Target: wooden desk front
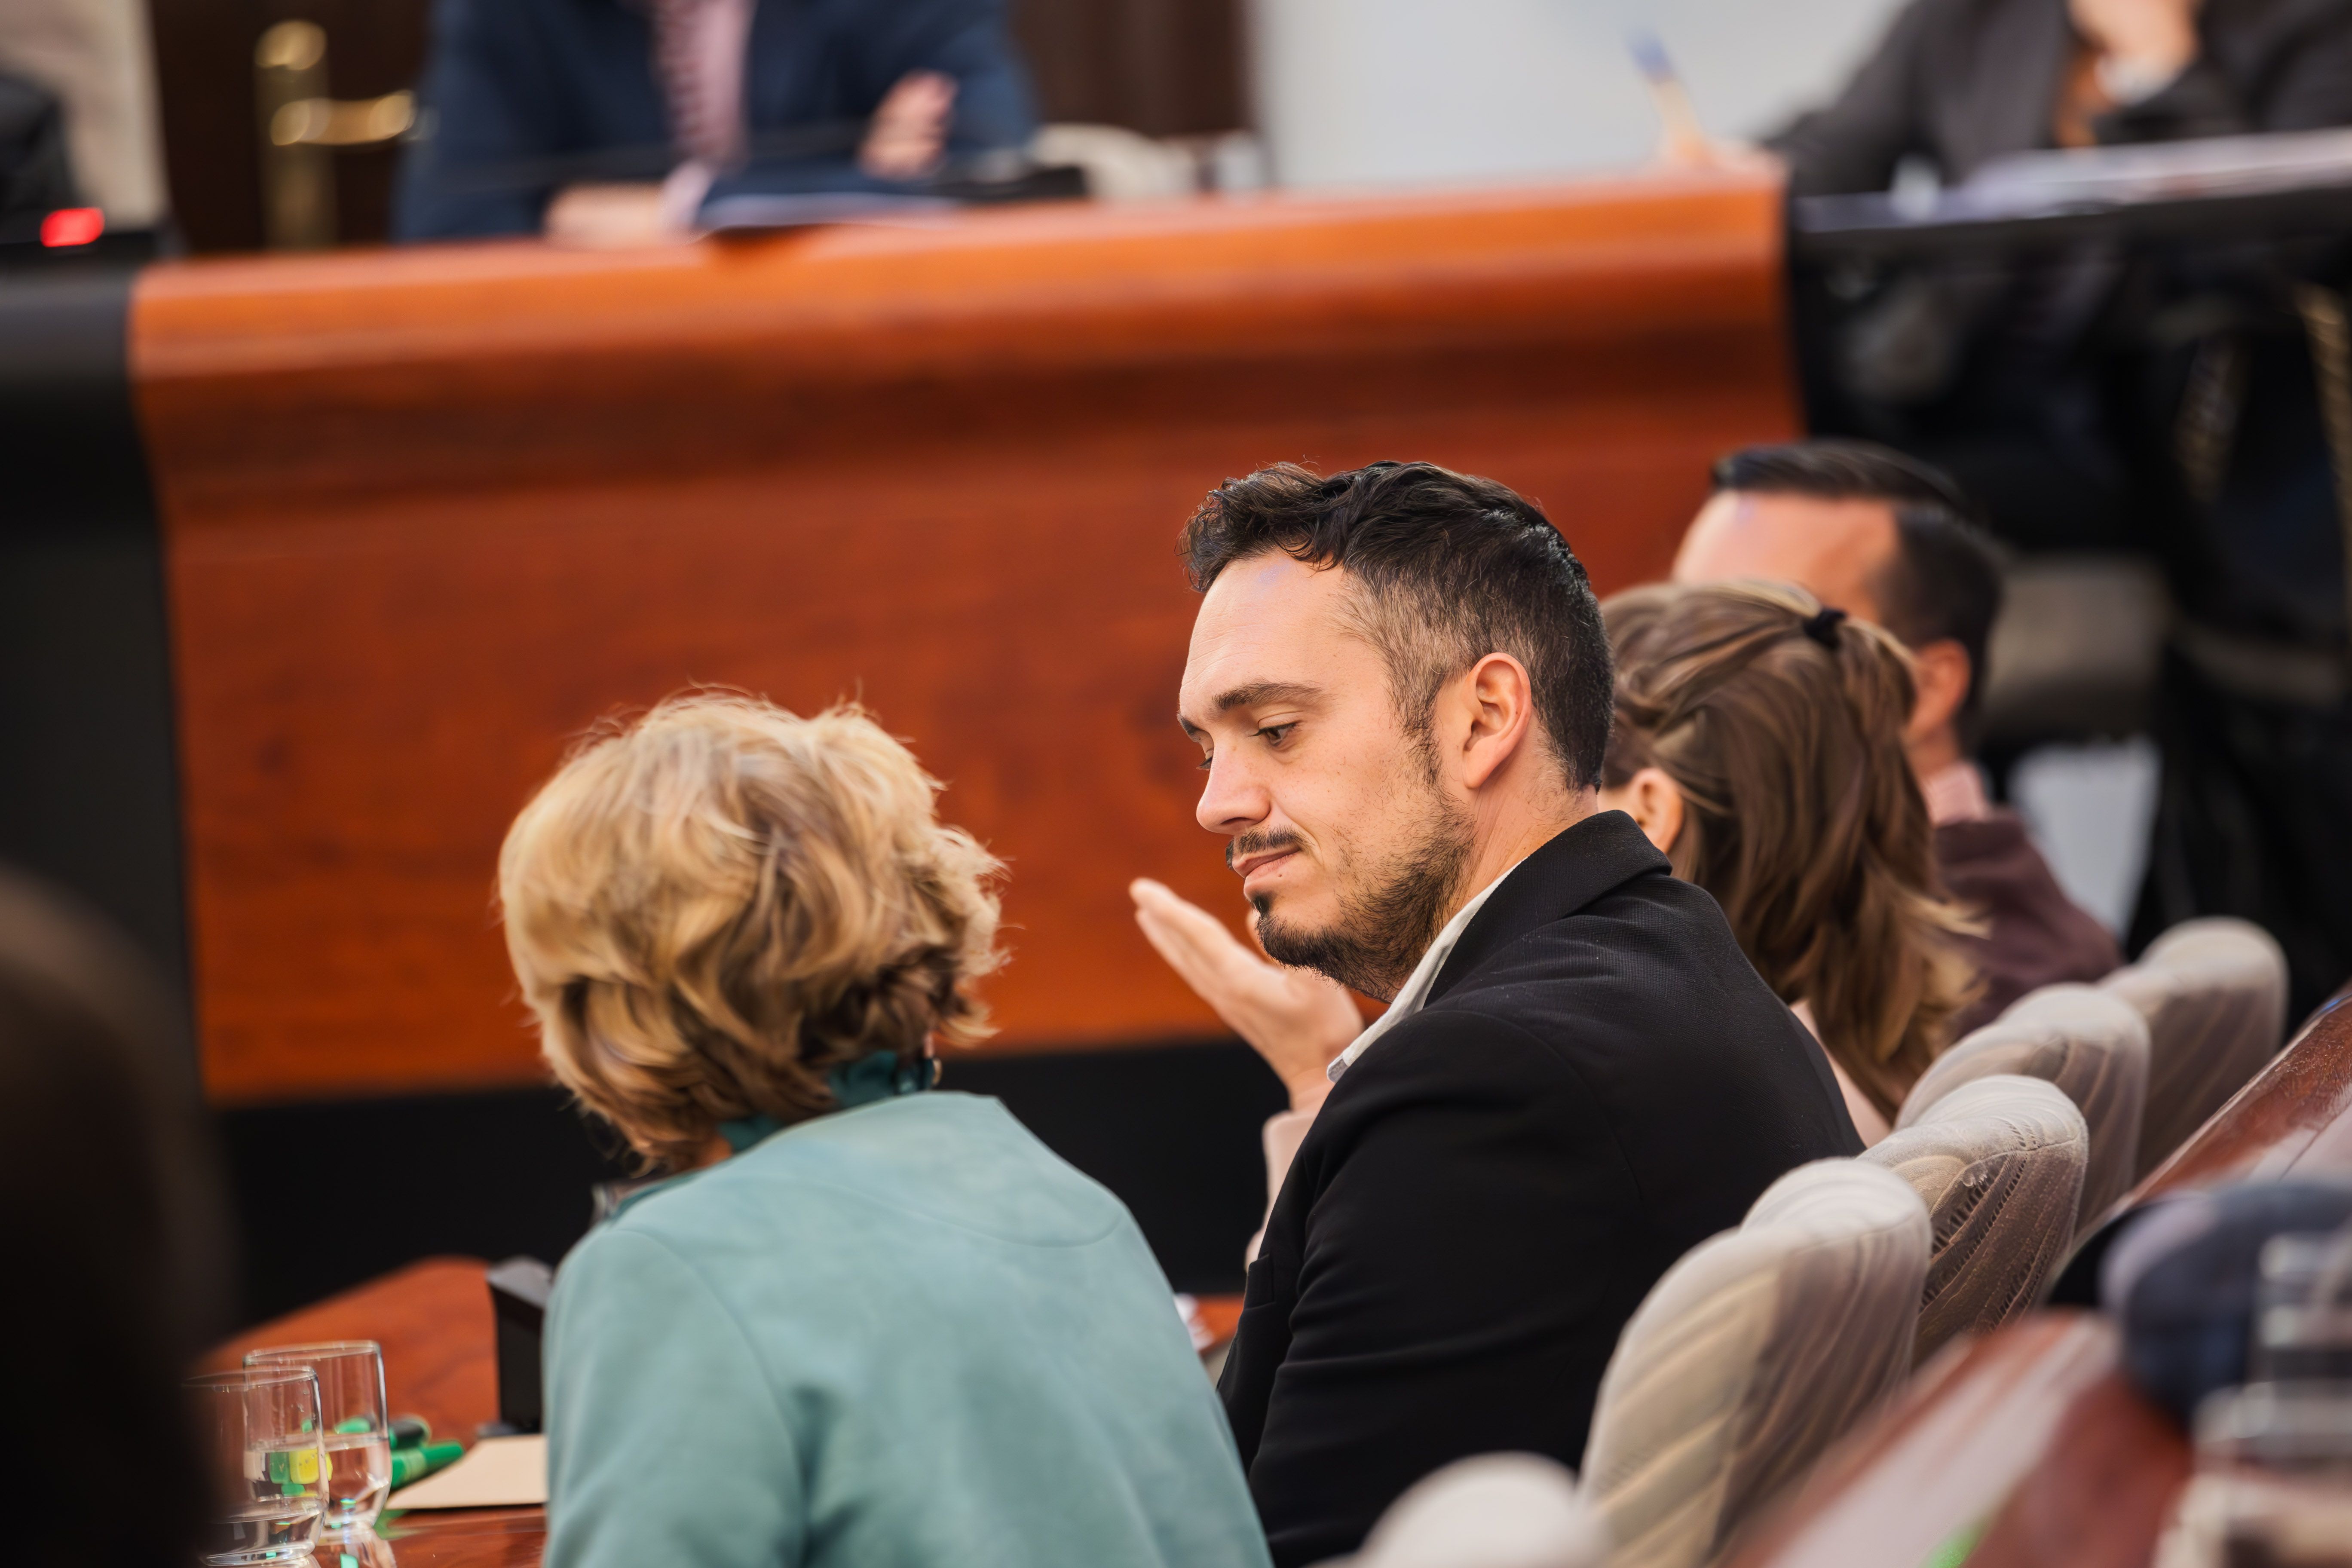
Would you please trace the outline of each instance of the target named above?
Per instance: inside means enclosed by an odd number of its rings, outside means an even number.
[[[1219,479],[1270,461],[1425,458],[1499,478],[1544,501],[1604,591],[1662,573],[1720,450],[1796,427],[1782,331],[1779,190],[1751,176],[1678,177],[1487,194],[991,212],[917,228],[864,228],[622,254],[518,244],[177,264],[149,270],[132,306],[132,369],[165,524],[196,993],[208,1088],[224,1103],[523,1081],[538,1076],[489,904],[496,848],[513,812],[589,725],[697,682],[744,687],[802,710],[859,697],[948,784],[943,808],[1008,859],[1011,964],[990,986],[1007,1046],[1100,1046],[1223,1032],[1134,932],[1123,886],[1148,873],[1222,910],[1236,901],[1215,841],[1192,823],[1196,758],[1171,720],[1193,603],[1171,552],[1183,517]]]

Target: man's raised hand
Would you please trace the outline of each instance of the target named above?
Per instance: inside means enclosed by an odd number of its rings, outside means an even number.
[[[1222,921],[1155,880],[1139,878],[1129,885],[1137,922],[1155,949],[1195,993],[1265,1059],[1289,1090],[1293,1110],[1318,1106],[1329,1087],[1325,1069],[1363,1029],[1363,1020],[1347,990],[1315,972],[1279,966],[1242,943]]]

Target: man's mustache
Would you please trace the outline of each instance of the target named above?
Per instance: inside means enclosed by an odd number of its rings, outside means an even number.
[[[1239,859],[1250,856],[1274,852],[1304,850],[1303,839],[1294,831],[1282,829],[1246,833],[1229,841],[1225,855],[1228,868],[1232,869]]]

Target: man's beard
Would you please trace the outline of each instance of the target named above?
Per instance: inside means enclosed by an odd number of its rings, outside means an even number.
[[[1270,896],[1260,896],[1258,938],[1266,953],[1279,963],[1315,970],[1354,990],[1383,1001],[1392,1000],[1448,918],[1473,847],[1474,827],[1468,813],[1433,787],[1427,797],[1431,814],[1414,840],[1385,858],[1369,879],[1371,885],[1340,890],[1339,921],[1324,930],[1306,930],[1273,913]]]

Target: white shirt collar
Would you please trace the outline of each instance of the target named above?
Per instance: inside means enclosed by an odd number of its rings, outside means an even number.
[[[1521,862],[1516,862],[1473,896],[1438,933],[1385,1012],[1374,1021],[1327,1068],[1327,1077],[1335,1084],[1370,1046],[1392,1028],[1423,1009],[1436,977],[1469,924],[1493,893]]]
[[[1993,814],[1982,775],[1973,763],[1964,760],[1947,766],[1919,781],[1922,796],[1934,826],[1988,819]]]

